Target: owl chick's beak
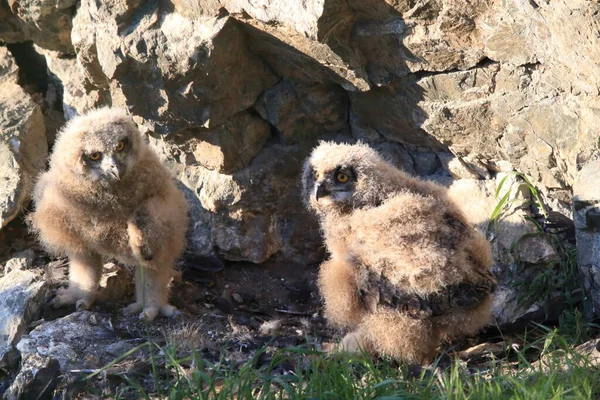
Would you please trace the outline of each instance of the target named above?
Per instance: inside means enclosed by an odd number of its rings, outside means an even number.
[[[118,164],[111,158],[109,158],[105,167],[107,169],[105,169],[107,174],[110,178],[118,181],[121,177],[121,173],[120,173]]]
[[[316,201],[319,201],[319,199],[330,195],[331,194],[329,190],[325,187],[323,183],[316,183],[314,188],[313,195]]]
[[[120,175],[118,170],[115,165],[114,167],[111,167],[111,168],[108,172],[112,178],[113,178],[116,180],[120,180]]]

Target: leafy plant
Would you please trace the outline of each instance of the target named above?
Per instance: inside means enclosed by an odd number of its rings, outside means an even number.
[[[492,227],[496,228],[499,220],[510,205],[516,201],[523,201],[526,203],[537,206],[544,218],[547,218],[548,212],[544,204],[542,196],[539,191],[523,173],[512,171],[502,178],[498,184],[495,191],[494,197],[498,200],[489,220],[487,229],[489,234]],[[529,192],[533,199],[533,203],[528,199],[520,199],[515,196],[511,198],[515,193],[523,185]],[[500,198],[499,197],[509,177],[513,176],[518,178],[510,181],[510,186]],[[531,220],[535,222],[532,218]]]
[[[549,313],[548,305],[559,306],[563,308],[558,316],[558,321],[564,333],[569,335],[579,343],[589,337],[589,329],[593,326],[583,320],[583,315],[579,309],[585,296],[585,290],[582,286],[577,263],[577,251],[575,246],[562,239],[557,235],[546,232],[541,224],[535,219],[529,216],[524,216],[525,220],[532,224],[536,231],[524,234],[512,244],[510,251],[515,263],[512,286],[517,290],[516,300],[518,308],[525,309],[536,303],[545,307],[547,318]],[[525,186],[532,199],[527,205],[537,208],[545,226],[549,215],[540,192],[523,173],[513,172],[502,179],[496,188],[495,196],[498,201],[490,218],[490,226],[496,227],[503,214],[509,207],[512,202],[518,200],[514,192]],[[534,265],[524,262],[520,256],[523,243],[531,238],[536,238],[545,242],[551,246],[557,256],[544,265]],[[500,197],[502,190],[510,176],[516,176],[507,191]]]

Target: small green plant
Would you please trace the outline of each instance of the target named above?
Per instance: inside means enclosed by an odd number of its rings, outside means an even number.
[[[517,289],[517,303],[519,307],[526,307],[537,302],[545,303],[550,302],[564,305],[568,309],[574,309],[583,301],[584,292],[579,276],[576,247],[559,240],[556,236],[546,233],[537,225],[538,232],[526,234],[517,239],[511,248],[511,252],[516,263],[513,286]],[[545,265],[539,266],[533,266],[522,261],[519,254],[520,245],[526,240],[534,237],[544,241],[551,246],[557,256]]]
[[[557,236],[546,232],[537,220],[529,216],[523,218],[535,227],[535,232],[527,233],[518,238],[511,247],[510,252],[515,262],[512,286],[516,288],[517,295],[515,300],[518,307],[524,310],[534,304],[544,305],[547,317],[552,310],[547,307],[563,307],[558,316],[558,321],[564,335],[568,335],[575,341],[579,343],[589,338],[590,329],[596,327],[583,320],[583,315],[579,309],[585,296],[585,290],[581,282],[577,262],[577,248]],[[506,176],[499,182],[495,194],[498,201],[490,218],[490,226],[497,227],[498,222],[511,203],[518,200],[514,192],[524,187],[529,193],[532,199],[528,205],[536,209],[543,219],[547,219],[549,214],[540,192],[523,173],[516,172]],[[544,265],[532,265],[525,262],[520,258],[520,249],[528,239],[536,238],[549,244],[557,256]],[[501,197],[500,196],[509,176],[516,176],[511,185]]]
[[[508,208],[508,206],[517,201],[523,201],[537,207],[544,218],[547,218],[548,213],[543,201],[542,195],[539,191],[524,174],[514,171],[504,176],[498,184],[494,195],[497,200],[496,205],[490,217],[487,229],[489,233],[492,228],[496,228],[498,222],[501,218],[503,214]],[[523,185],[529,192],[534,201],[527,199],[520,199],[515,196],[517,190],[519,190]],[[505,185],[510,177],[515,177],[517,179],[511,180],[510,186],[503,195],[499,198]]]

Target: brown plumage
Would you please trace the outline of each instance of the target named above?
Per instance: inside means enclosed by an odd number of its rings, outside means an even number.
[[[69,256],[70,262],[70,282],[68,288],[59,290],[53,301],[54,306],[74,304],[80,309],[87,309],[93,304],[98,287],[103,260],[111,258],[136,269],[136,302],[126,308],[127,313],[141,313],[140,317],[152,321],[157,315],[172,316],[176,310],[168,302],[168,289],[175,262],[185,248],[185,234],[187,226],[187,203],[183,194],[176,186],[170,173],[144,141],[133,120],[124,111],[103,107],[71,120],[60,132],[51,155],[49,170],[41,175],[34,189],[35,210],[28,218],[32,230],[37,233],[41,242],[50,253]]]
[[[444,187],[414,178],[384,161],[373,149],[363,144],[350,145],[322,142],[305,162],[302,178],[305,202],[319,217],[326,244],[331,256],[320,268],[319,285],[325,304],[325,315],[331,324],[352,331],[341,343],[349,349],[359,345],[374,352],[414,363],[424,363],[431,360],[442,340],[475,332],[490,319],[491,294],[496,288],[496,281],[490,270],[492,263],[490,246],[483,236],[470,227],[464,215],[448,197]]]

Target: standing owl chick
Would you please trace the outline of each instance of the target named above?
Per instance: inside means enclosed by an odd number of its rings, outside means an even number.
[[[59,290],[53,301],[54,306],[73,304],[79,309],[88,309],[93,303],[97,293],[104,258],[113,258],[123,264],[135,267],[136,301],[125,309],[126,313],[140,313],[140,317],[150,321],[158,315],[172,316],[177,310],[168,303],[168,292],[174,264],[185,248],[185,236],[187,225],[187,203],[183,194],[176,186],[169,172],[145,142],[131,117],[121,110],[102,107],[72,120],[59,132],[50,161],[50,169],[41,175],[34,189],[35,210],[28,218],[31,228],[39,237],[42,244],[51,254],[68,256],[70,263],[68,288]]]
[[[490,270],[492,263],[490,245],[483,236],[470,227],[464,215],[448,197],[444,187],[414,178],[389,164],[371,148],[363,144],[350,145],[322,142],[306,160],[303,171],[303,194],[306,205],[318,215],[326,244],[331,256],[320,268],[318,284],[325,303],[325,316],[331,324],[352,331],[341,342],[346,349],[361,347],[378,354],[391,356],[412,363],[427,363],[433,358],[442,340],[474,333],[490,320],[491,294],[496,288],[496,281]]]

